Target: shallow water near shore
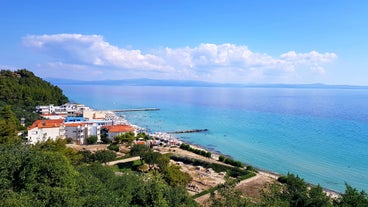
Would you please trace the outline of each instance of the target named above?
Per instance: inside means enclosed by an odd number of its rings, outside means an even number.
[[[368,90],[358,89],[308,89],[266,88],[228,88],[127,86],[111,86],[59,85],[67,96],[73,101],[85,104],[96,109],[122,109],[152,107],[161,108],[157,111],[129,112],[124,114],[130,122],[153,131],[171,131],[193,129],[208,129],[208,132],[184,134],[176,134],[178,138],[231,156],[236,159],[259,168],[283,174],[290,172],[302,177],[308,182],[341,192],[345,189],[344,181],[361,190],[368,191],[368,135]]]

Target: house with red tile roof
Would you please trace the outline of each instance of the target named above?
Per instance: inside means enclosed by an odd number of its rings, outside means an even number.
[[[37,120],[29,127],[28,128],[28,135],[27,137],[28,143],[33,144],[40,142],[46,141],[47,139],[51,139],[55,140],[58,138],[65,138],[65,134],[64,121],[63,119],[58,119],[54,120]]]
[[[130,132],[135,132],[135,128],[131,126],[127,125],[113,125],[111,126],[103,126],[103,127],[107,132],[107,137],[112,140],[115,136],[121,135]]]

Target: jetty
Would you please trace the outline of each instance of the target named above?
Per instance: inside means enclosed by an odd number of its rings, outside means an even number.
[[[187,130],[183,130],[170,132],[166,132],[169,134],[173,134],[188,133],[192,133],[201,132],[205,132],[209,130],[207,129],[191,129]]]
[[[110,111],[114,112],[131,112],[146,111],[156,111],[161,109],[158,108],[138,108],[134,109],[127,109],[113,110]]]

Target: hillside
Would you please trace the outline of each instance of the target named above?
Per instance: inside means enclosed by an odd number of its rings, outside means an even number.
[[[26,125],[28,125],[38,118],[37,114],[33,112],[36,105],[45,105],[52,104],[59,105],[65,103],[69,101],[67,97],[63,94],[60,88],[49,83],[34,75],[32,72],[25,69],[15,71],[5,70],[0,70],[0,108],[6,105],[10,105],[16,116],[18,120],[23,117],[26,119]]]

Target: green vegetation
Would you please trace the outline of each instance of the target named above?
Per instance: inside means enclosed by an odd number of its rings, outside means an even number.
[[[249,206],[253,205],[246,197],[242,196],[242,192],[234,187],[237,185],[237,180],[232,179],[228,177],[227,176],[226,181],[223,185],[219,185],[219,187],[217,191],[217,194],[211,193],[210,202],[212,207],[219,207],[230,206],[234,207]]]
[[[191,197],[194,199],[198,198],[209,193],[211,193],[211,194],[215,192],[217,190],[223,186],[223,184],[218,184],[220,185],[216,185],[216,186],[200,192],[201,193],[198,193]]]
[[[219,161],[223,162],[230,165],[237,167],[244,167],[244,166],[241,162],[228,157],[222,156],[223,155],[219,156]]]
[[[281,203],[285,206],[296,207],[303,206],[308,207],[319,206],[323,207],[332,206],[332,204],[329,197],[324,194],[322,188],[319,186],[315,186],[309,187],[304,181],[304,180],[293,174],[289,174],[286,176],[280,177],[279,181],[283,184],[282,185],[278,184],[274,184],[269,187],[269,191],[263,193],[263,197],[262,201],[264,206],[268,206],[276,204],[281,204]]]
[[[148,164],[148,170],[155,172],[159,172],[162,177],[170,186],[177,187],[185,187],[192,179],[189,174],[181,171],[179,166],[171,165],[169,162],[170,158],[166,155],[157,152],[153,152],[150,148],[145,145],[134,145],[131,149],[130,156],[140,156],[143,164]]]
[[[206,151],[198,149],[193,148],[188,144],[183,143],[180,145],[180,149],[182,149],[193,152],[193,153],[207,157],[211,157],[211,152]]]
[[[0,206],[159,206],[198,206],[191,197],[190,197],[184,188],[178,185],[169,185],[160,174],[143,174],[139,175],[132,172],[127,172],[120,176],[116,176],[112,168],[104,166],[97,162],[87,165],[82,162],[82,155],[65,146],[61,140],[57,141],[49,141],[45,144],[41,144],[33,146],[16,143],[0,144],[0,195],[2,199],[0,201]],[[114,153],[111,151],[102,151],[94,153],[100,162],[106,162],[109,154]],[[80,158],[79,162],[75,162],[76,156]]]
[[[119,135],[114,137],[114,141],[117,143],[128,143],[126,144],[131,145],[133,141],[137,139],[137,138],[133,132],[127,132],[129,133],[125,133],[121,135]]]
[[[14,114],[9,105],[3,106],[5,107],[0,108],[0,144],[5,143],[7,143],[19,141],[19,139],[16,135],[17,127],[17,119]]]
[[[107,148],[110,150],[117,152],[119,151],[119,145],[116,143],[111,143]]]
[[[177,161],[180,161],[186,164],[190,164],[196,166],[201,166],[207,168],[211,168],[216,172],[227,172],[229,176],[236,178],[242,178],[244,176],[251,177],[255,175],[254,173],[241,168],[228,166],[220,164],[214,163],[212,163],[196,159],[190,158],[173,155],[169,157],[171,158],[170,159]]]
[[[94,156],[95,160],[101,162],[101,163],[105,163],[115,160],[116,156],[115,152],[108,150],[100,150],[96,152],[95,151]]]
[[[100,132],[101,140],[104,144],[110,144],[111,142],[111,141],[108,137],[108,132],[106,128],[102,128]]]
[[[63,94],[61,89],[56,86],[54,86],[38,77],[37,77],[31,72],[25,69],[21,70],[14,71],[4,70],[0,70],[0,84],[1,88],[0,93],[0,107],[3,107],[7,105],[11,106],[12,111],[15,113],[17,120],[17,125],[19,128],[19,121],[22,117],[25,118],[26,125],[30,125],[34,121],[39,118],[38,114],[34,112],[36,105],[46,105],[51,104],[60,105],[65,103],[69,101],[67,97]]]
[[[80,162],[83,163],[94,163],[92,162],[106,163],[115,160],[116,156],[115,152],[108,150],[100,150],[94,153],[89,152],[91,151],[86,150],[84,151],[79,151],[78,153],[81,157]]]
[[[93,135],[94,136],[89,136],[86,140],[88,145],[89,144],[96,144],[98,139],[98,137]]]
[[[151,151],[151,150],[148,146],[144,145],[135,145],[131,148],[130,153],[130,155],[133,156],[139,156],[143,157],[145,153],[147,153]]]

